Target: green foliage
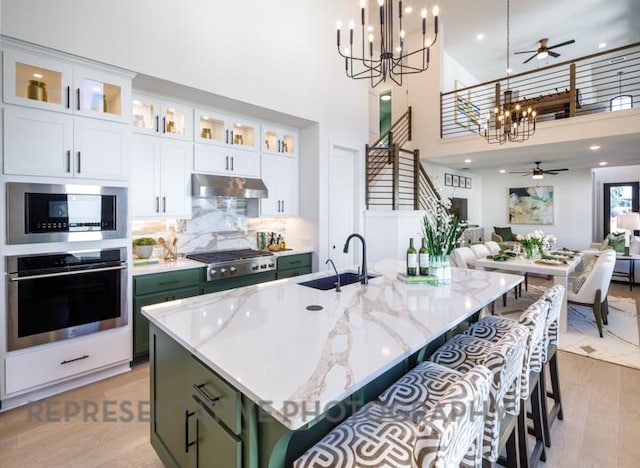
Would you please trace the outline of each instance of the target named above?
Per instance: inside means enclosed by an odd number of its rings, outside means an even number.
[[[132,241],[133,246],[140,246],[155,245],[156,243],[155,239],[148,237],[143,237],[135,239]]]

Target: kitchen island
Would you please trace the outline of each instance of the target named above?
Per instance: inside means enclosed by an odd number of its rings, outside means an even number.
[[[286,466],[354,410],[377,395],[415,364],[417,354],[441,342],[447,333],[522,281],[519,275],[452,268],[452,281],[449,285],[406,284],[395,278],[404,265],[397,261],[380,261],[371,266],[370,273],[378,276],[369,280],[368,286],[357,283],[342,287],[341,292],[317,290],[297,283],[330,274],[326,272],[318,273],[145,307],[142,312],[150,321],[151,360],[152,444],[166,465],[193,466],[209,466],[268,467]]]

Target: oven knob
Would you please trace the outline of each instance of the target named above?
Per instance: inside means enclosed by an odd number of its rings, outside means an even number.
[[[267,265],[265,264],[263,264],[261,265],[260,266],[261,269],[266,269],[267,267]]]
[[[258,265],[254,265],[253,267],[252,265],[252,270],[254,271],[259,270],[259,266]]]
[[[238,270],[234,267],[230,267],[229,271],[230,275],[232,275]]]
[[[271,262],[268,266],[271,268],[275,267],[274,266],[273,262],[272,264]]]
[[[210,277],[214,277],[217,272],[218,271],[213,268],[210,268],[209,271],[209,275]]]
[[[221,276],[225,276],[227,272],[227,269],[223,268],[222,267],[220,271],[221,275]]]

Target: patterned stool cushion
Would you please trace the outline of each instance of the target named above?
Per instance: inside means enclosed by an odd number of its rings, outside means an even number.
[[[524,357],[528,332],[527,328],[519,324],[514,324],[512,328],[495,344],[483,339],[461,334],[454,337],[437,350],[428,360],[435,362],[465,373],[476,365],[485,365],[493,374],[493,380],[490,394],[489,405],[484,432],[484,456],[491,461],[497,461],[500,430],[500,422],[505,411],[517,417],[520,407],[520,390],[522,367],[524,363]]]
[[[394,413],[376,401],[371,401],[335,428],[320,441],[294,462],[294,468],[349,467],[393,468],[400,467],[412,467],[412,459],[417,427],[414,423]]]
[[[407,418],[417,424],[423,419],[425,415],[444,395],[450,386],[462,377],[463,373],[425,360],[398,380],[378,397],[379,402],[394,412]]]
[[[388,468],[422,466],[444,467],[457,466],[478,466],[481,461],[481,444],[485,405],[490,389],[491,371],[479,365],[451,385],[440,400],[417,425],[375,401],[369,403],[342,423],[295,461],[294,468],[359,468],[363,467]]]
[[[526,309],[517,322],[511,318],[496,316],[487,316],[478,321],[464,332],[468,335],[484,339],[495,343],[507,333],[515,323],[520,323],[529,330],[529,336],[527,340],[525,356],[525,364],[522,368],[521,377],[521,398],[526,401],[529,396],[529,378],[530,372],[541,372],[544,361],[544,354],[546,342],[546,324],[549,306],[547,301],[540,299]]]
[[[543,361],[546,362],[549,357],[547,353],[549,346],[558,344],[559,337],[558,328],[558,322],[561,310],[565,292],[564,286],[560,285],[556,285],[546,290],[542,297],[550,303],[549,311],[547,316],[546,331],[546,344],[543,351]]]

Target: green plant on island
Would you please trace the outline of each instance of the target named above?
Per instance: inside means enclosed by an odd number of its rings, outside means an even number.
[[[435,211],[431,213],[427,213],[424,217],[421,225],[423,236],[426,239],[428,252],[431,257],[438,256],[447,256],[451,254],[462,234],[465,228],[461,225],[458,217],[450,212],[450,208],[445,200],[438,200]]]

